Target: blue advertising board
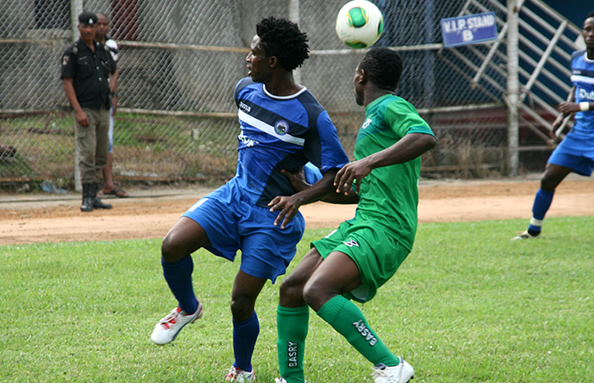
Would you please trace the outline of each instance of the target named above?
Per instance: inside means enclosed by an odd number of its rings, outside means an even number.
[[[497,39],[497,29],[495,12],[487,12],[483,13],[456,17],[440,19],[440,22],[444,46],[451,47],[473,44]]]

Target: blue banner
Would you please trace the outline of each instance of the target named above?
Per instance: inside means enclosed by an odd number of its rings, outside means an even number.
[[[441,19],[440,22],[444,46],[451,47],[473,44],[497,39],[497,29],[495,12],[487,12],[485,13]]]

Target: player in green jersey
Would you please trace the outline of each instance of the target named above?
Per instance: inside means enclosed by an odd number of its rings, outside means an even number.
[[[332,234],[311,244],[311,248],[294,271],[284,279],[280,287],[280,300],[277,312],[279,369],[282,377],[277,379],[276,383],[304,383],[304,369],[303,364],[305,340],[308,330],[309,307],[343,336],[351,345],[375,366],[374,377],[376,383],[406,383],[414,376],[414,370],[407,362],[393,354],[372,329],[363,314],[352,301],[367,302],[375,296],[377,289],[390,279],[411,251],[417,226],[418,184],[420,176],[421,155],[435,146],[436,140],[431,129],[410,103],[394,94],[402,71],[402,60],[396,52],[387,48],[371,48],[356,69],[354,79],[356,102],[365,107],[365,120],[359,131],[355,147],[355,160],[342,168],[335,177],[336,195],[329,196],[328,201],[336,202],[337,194],[351,200],[353,187],[360,198],[355,217],[342,223]]]

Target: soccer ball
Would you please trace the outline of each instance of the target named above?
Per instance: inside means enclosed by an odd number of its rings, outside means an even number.
[[[363,0],[353,0],[344,5],[340,10],[337,16],[336,23],[336,32],[340,40],[350,47],[358,49],[371,47],[381,36],[383,29],[383,17],[381,12],[374,4],[369,1]]]

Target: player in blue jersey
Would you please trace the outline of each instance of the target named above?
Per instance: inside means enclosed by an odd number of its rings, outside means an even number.
[[[191,254],[202,247],[217,255],[233,262],[237,251],[241,249],[241,266],[235,278],[231,296],[231,309],[233,321],[233,345],[235,360],[224,380],[229,381],[256,381],[252,363],[252,356],[259,331],[259,323],[255,308],[256,299],[267,280],[273,281],[284,272],[296,253],[296,246],[303,234],[305,222],[298,210],[301,205],[319,200],[328,193],[334,193],[333,180],[338,170],[349,161],[339,141],[336,130],[327,113],[308,90],[294,81],[293,71],[309,57],[308,36],[289,20],[269,17],[257,24],[257,31],[246,59],[249,77],[238,82],[234,93],[241,131],[238,137],[238,159],[236,175],[226,184],[197,202],[181,217],[164,238],[161,249],[163,274],[179,305],[156,325],[151,338],[157,345],[172,342],[183,327],[201,316],[203,309],[193,290],[192,278],[193,264]],[[281,170],[298,171],[308,162],[312,163],[324,173],[320,180],[309,188],[296,192]]]
[[[553,123],[553,137],[561,126],[564,119],[575,112],[574,127],[552,153],[547,163],[545,171],[541,179],[540,188],[536,194],[532,210],[533,215],[529,223],[528,229],[512,239],[517,240],[536,238],[540,235],[545,215],[551,205],[556,188],[565,178],[569,173],[573,172],[585,176],[591,176],[594,166],[594,11],[588,14],[583,25],[582,33],[587,49],[573,53],[571,61],[571,80],[573,84],[572,91],[567,102],[561,103],[558,108],[560,113]]]

